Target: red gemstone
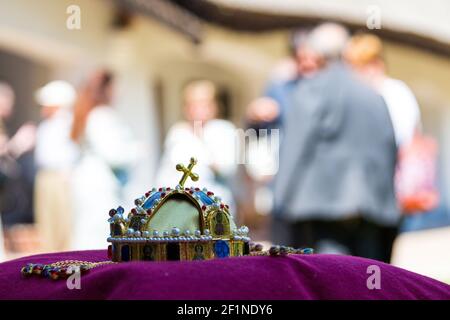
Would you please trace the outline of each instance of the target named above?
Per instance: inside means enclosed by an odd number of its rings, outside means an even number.
[[[146,192],[145,195],[145,197],[148,197],[150,194],[150,192]]]
[[[222,203],[220,206],[223,210],[224,206]]]
[[[171,189],[172,188],[168,187],[167,186],[166,191],[170,191]]]
[[[67,275],[67,268],[61,268],[59,271],[59,276],[64,277],[68,276]]]
[[[214,195],[214,193],[210,191],[209,192],[208,190],[207,195],[210,196]]]
[[[149,209],[147,211],[147,215],[151,215],[152,211],[153,210]]]
[[[202,210],[206,210],[207,207],[204,205],[202,206]]]
[[[134,207],[131,211],[132,214],[136,214],[137,212],[137,211]]]
[[[195,191],[200,191],[200,188],[197,187],[196,189],[195,187]]]
[[[109,212],[109,216],[112,217],[115,215],[117,211],[115,209],[111,209]]]
[[[107,255],[108,253],[108,258],[111,259],[112,257],[112,245],[109,245],[108,248]]]
[[[193,190],[189,190],[189,193],[192,194],[195,192]]]
[[[57,280],[59,276],[58,272],[56,271],[52,271],[51,273],[50,271],[50,276],[52,280]]]
[[[159,192],[162,192],[163,190],[163,188],[159,188]]]

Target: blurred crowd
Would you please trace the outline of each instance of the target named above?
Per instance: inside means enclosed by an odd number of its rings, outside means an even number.
[[[257,156],[272,159],[270,163],[278,168],[275,174],[269,174],[257,163],[243,165],[255,188],[255,207],[270,212],[271,241],[298,247],[312,246],[318,252],[350,254],[389,261],[393,242],[401,225],[409,217],[435,209],[440,202],[436,184],[436,168],[437,146],[433,139],[423,134],[419,107],[413,93],[403,81],[389,77],[384,59],[382,41],[374,34],[358,34],[351,36],[343,26],[326,22],[312,29],[298,30],[292,34],[293,54],[276,65],[264,91],[248,105],[245,115],[245,129],[268,132],[269,137],[278,128],[281,149]],[[53,81],[36,91],[35,98],[41,109],[42,121],[37,125],[25,123],[13,134],[6,131],[5,123],[14,111],[14,90],[6,83],[0,83],[0,211],[4,228],[29,221],[28,213],[33,211],[42,251],[105,248],[108,225],[105,217],[110,208],[123,204],[123,191],[128,181],[130,171],[141,158],[139,145],[128,126],[112,106],[115,94],[113,73],[103,70],[90,75],[78,89],[64,81]],[[156,180],[158,186],[174,186],[179,178],[174,165],[195,156],[199,159],[196,169],[201,177],[201,184],[221,195],[234,211],[239,213],[240,203],[250,201],[236,193],[239,152],[246,146],[236,146],[236,127],[230,121],[219,118],[216,84],[206,79],[191,82],[184,88],[182,106],[183,119],[171,127],[165,139]]]
[[[294,57],[291,63],[283,61],[276,75],[269,83],[263,97],[253,102],[249,108],[250,125],[256,128],[280,128],[282,139],[279,158],[279,169],[272,183],[274,202],[272,213],[272,239],[279,243],[288,243],[294,246],[311,246],[318,252],[356,255],[389,262],[394,240],[407,216],[412,216],[435,209],[438,205],[439,199],[436,183],[436,164],[437,146],[433,139],[422,134],[419,107],[414,95],[405,83],[388,76],[383,54],[383,44],[377,36],[370,34],[357,34],[351,37],[343,26],[332,23],[325,23],[311,30],[302,30],[294,34]],[[292,72],[285,71],[290,64]]]

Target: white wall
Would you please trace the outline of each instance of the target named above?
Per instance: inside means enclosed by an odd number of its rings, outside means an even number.
[[[36,59],[41,59],[52,64],[58,63],[67,64],[73,63],[77,59],[81,59],[85,55],[89,55],[89,59],[100,60],[104,52],[111,16],[111,8],[106,1],[98,0],[41,0],[37,1],[29,0],[0,0],[0,46],[7,48]],[[81,30],[67,30],[66,23],[68,15],[66,11],[69,6],[76,4],[82,8],[81,14],[82,20]]]
[[[448,22],[448,17],[450,10],[450,2],[446,0],[370,0],[282,0],[209,0],[218,3],[224,6],[244,8],[251,10],[270,13],[275,13],[291,15],[312,16],[332,19],[337,18],[364,25],[369,15],[367,10],[371,7],[376,6],[381,14],[382,26],[396,30],[402,30],[428,36],[432,36],[444,42],[450,42],[450,25]]]

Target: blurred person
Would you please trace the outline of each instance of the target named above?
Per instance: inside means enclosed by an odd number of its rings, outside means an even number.
[[[176,186],[180,178],[179,172],[174,170],[176,163],[186,164],[192,156],[197,158],[198,162],[194,170],[200,177],[201,185],[221,195],[224,202],[228,204],[233,212],[234,202],[230,185],[236,169],[236,128],[232,123],[226,120],[218,119],[217,91],[216,87],[211,81],[205,80],[191,81],[183,90],[183,111],[184,119],[174,124],[170,129],[166,137],[160,168],[157,175],[157,184],[164,186]]]
[[[7,158],[8,151],[7,149],[8,139],[9,141],[4,121],[9,118],[12,112],[14,103],[14,93],[11,87],[5,83],[0,82],[0,202],[3,203],[2,192],[3,194],[3,189],[7,182],[8,178],[10,174],[6,161],[10,159]],[[3,261],[5,258],[5,253],[3,231],[2,220],[0,216],[0,261]],[[0,215],[2,214],[3,205],[0,208]]]
[[[74,225],[72,242],[71,247],[77,249],[90,249],[105,248],[107,244],[106,238],[110,230],[105,222],[105,215],[112,208],[118,207],[122,201],[122,191],[127,182],[128,172],[139,156],[138,144],[134,139],[130,130],[126,124],[122,122],[118,113],[111,105],[114,91],[113,75],[107,71],[96,71],[88,80],[79,93],[74,109],[74,117],[71,132],[71,137],[74,142],[78,143],[81,155],[79,160],[74,168],[72,182]]]
[[[340,60],[348,38],[348,31],[340,25],[326,22],[312,30],[306,42],[309,58],[320,70],[306,80],[300,82],[293,95],[287,115],[283,141],[280,152],[280,168],[275,180],[275,207],[274,214],[290,223],[291,244],[295,246],[312,246],[320,253],[339,253],[356,255],[385,261],[389,260],[399,216],[394,194],[394,173],[396,161],[396,143],[389,113],[382,97],[371,88],[358,80]]]
[[[380,38],[374,35],[362,33],[352,37],[345,51],[345,58],[363,79],[375,88],[383,97],[388,107],[395,132],[396,140],[399,150],[397,170],[395,178],[396,193],[399,204],[405,216],[402,223],[402,229],[407,230],[409,225],[413,225],[419,221],[428,222],[424,217],[419,217],[418,213],[430,212],[438,207],[439,201],[439,194],[437,186],[437,160],[438,146],[434,138],[426,136],[421,132],[421,121],[419,105],[412,91],[403,81],[389,77],[386,73],[386,68],[383,56],[383,44]],[[436,214],[437,219],[441,218]]]
[[[247,126],[256,129],[254,130],[275,128],[279,129],[281,125],[283,110],[285,109],[287,104],[286,99],[288,98],[290,90],[295,86],[298,76],[297,64],[294,58],[288,57],[278,62],[274,67],[269,77],[269,80],[262,96],[255,99],[248,105],[246,112],[246,118]]]
[[[295,91],[300,81],[313,76],[320,69],[312,55],[310,50],[305,44],[307,38],[308,30],[304,29],[299,29],[293,33],[291,41],[293,56],[283,59],[276,64],[271,73],[266,89],[262,96],[252,101],[247,108],[246,117],[247,128],[255,129],[259,139],[254,142],[255,146],[250,145],[250,152],[257,152],[260,160],[247,165],[247,170],[254,180],[269,182],[273,176],[268,174],[268,167],[273,168],[278,168],[278,160],[271,150],[267,150],[259,148],[260,145],[267,145],[264,140],[270,138],[273,129],[278,129],[279,139],[282,139],[284,118],[288,111],[290,103],[290,98]],[[260,135],[263,131],[259,130],[267,130],[267,135]]]
[[[0,242],[3,243],[2,228],[2,224],[9,227],[17,223],[31,222],[33,218],[31,201],[32,195],[32,189],[34,174],[33,166],[31,165],[32,153],[35,143],[35,133],[36,129],[34,124],[30,122],[23,124],[12,137],[9,136],[6,126],[6,121],[13,115],[15,100],[15,95],[13,89],[6,83],[0,81],[0,215],[0,236],[2,239]],[[0,251],[3,251],[3,247],[0,243]]]
[[[243,174],[239,176],[245,186],[245,192],[241,192],[237,195],[240,206],[240,211],[243,212],[242,223],[249,225],[254,232],[260,229],[266,232],[270,229],[263,226],[264,222],[271,222],[271,229],[282,230],[274,233],[280,236],[275,240],[279,243],[286,243],[283,238],[285,226],[283,221],[265,219],[265,216],[269,215],[273,206],[273,194],[270,184],[278,165],[278,160],[277,156],[278,148],[271,144],[276,129],[278,142],[280,138],[280,131],[283,121],[283,116],[288,105],[288,99],[299,77],[297,63],[293,57],[287,57],[276,63],[269,76],[268,82],[262,96],[255,99],[248,105],[245,117],[245,125],[248,130],[254,130],[258,139],[249,139],[248,144],[245,148],[245,152],[251,160],[245,163]],[[267,149],[266,146],[273,146]]]
[[[262,96],[252,101],[247,108],[246,119],[249,127],[256,129],[272,129],[270,128],[282,129],[283,117],[289,105],[289,99],[296,86],[301,79],[305,77],[311,77],[318,69],[314,59],[310,58],[310,50],[304,45],[308,33],[308,29],[300,29],[293,32],[291,38],[291,44],[292,56],[280,60],[274,67],[269,77],[269,80]]]
[[[6,260],[5,247],[4,241],[3,228],[1,221],[1,218],[0,220],[0,262],[4,262],[2,261]]]
[[[70,244],[70,234],[72,230],[72,216],[70,200],[67,195],[70,191],[70,174],[78,157],[78,146],[71,140],[70,135],[72,124],[72,109],[76,96],[75,90],[69,83],[62,81],[52,81],[38,90],[35,95],[36,100],[41,107],[41,115],[43,119],[37,128],[37,138],[35,152],[35,160],[38,171],[35,182],[35,209],[36,221],[43,250],[46,252],[67,250]]]
[[[0,82],[0,160],[0,184],[4,184],[7,180],[8,176],[17,176],[20,169],[17,166],[16,160],[34,148],[35,144],[35,138],[36,128],[34,124],[30,122],[23,124],[12,137],[9,137],[6,126],[6,122],[11,116],[13,112],[15,100],[15,95],[13,90],[7,83]]]
[[[273,188],[271,188],[271,181],[278,167],[278,149],[266,149],[259,147],[267,145],[272,134],[272,129],[277,129],[278,139],[282,141],[285,118],[290,106],[290,100],[298,85],[302,80],[310,78],[319,70],[319,66],[311,51],[305,44],[309,30],[304,28],[293,31],[290,44],[292,56],[284,59],[277,63],[272,71],[267,85],[262,97],[257,98],[248,105],[246,116],[247,127],[257,130],[259,141],[249,142],[249,153],[255,153],[254,157],[259,160],[246,165],[246,171],[252,181],[252,185],[255,189],[254,206],[259,214],[269,214],[273,208]],[[272,240],[278,243],[285,243],[289,241],[286,237],[287,221],[272,215],[271,220]],[[267,135],[259,135],[261,129],[268,130]],[[272,170],[273,174],[268,174]]]
[[[297,65],[293,58],[285,58],[278,62],[272,70],[264,95],[253,100],[247,107],[245,120],[247,129],[254,129],[258,139],[254,140],[250,139],[247,151],[252,160],[247,162],[245,167],[247,172],[254,182],[258,182],[267,183],[274,176],[271,173],[277,165],[275,155],[265,148],[261,147],[268,145],[272,134],[275,130],[280,130],[282,123],[282,115],[287,107],[287,100],[298,78]]]
[[[416,131],[421,125],[419,105],[412,91],[403,81],[389,77],[386,73],[386,68],[383,56],[383,45],[381,39],[374,35],[370,34],[360,34],[352,37],[349,42],[345,50],[345,58],[361,77],[383,96],[389,111],[394,129],[397,144],[399,147],[408,144],[412,139]]]

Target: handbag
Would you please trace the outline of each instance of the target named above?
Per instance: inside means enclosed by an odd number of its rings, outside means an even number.
[[[437,207],[439,202],[439,192],[437,188],[436,177],[438,147],[435,139],[417,132],[411,142],[401,147],[398,154],[398,160],[395,178],[395,186],[397,199],[402,212],[406,215],[418,214],[429,211]]]

